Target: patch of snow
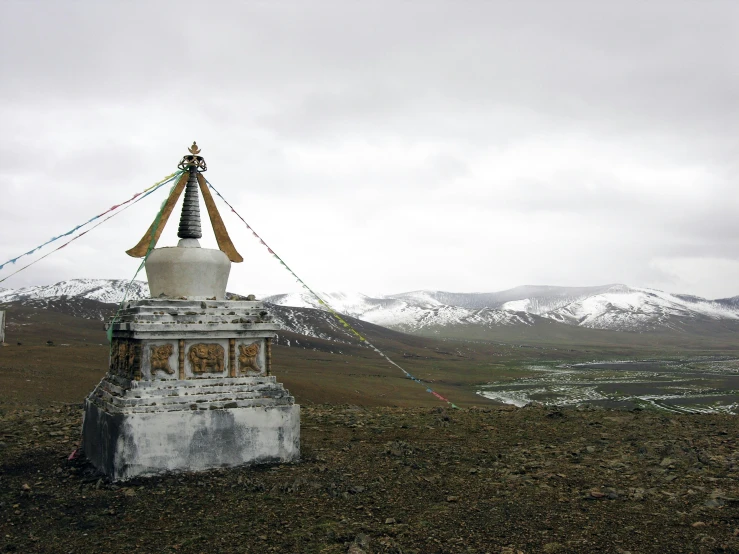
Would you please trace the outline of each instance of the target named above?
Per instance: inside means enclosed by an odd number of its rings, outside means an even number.
[[[529,312],[533,310],[530,310],[532,303],[530,299],[523,299],[521,300],[511,301],[503,304],[502,309],[506,310],[518,312]]]

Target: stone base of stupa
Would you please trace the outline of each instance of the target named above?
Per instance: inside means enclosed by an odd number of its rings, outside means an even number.
[[[226,384],[212,379],[152,383],[128,381],[108,375],[86,400],[83,430],[83,443],[86,456],[98,469],[114,480],[124,480],[139,476],[148,476],[169,472],[196,471],[253,464],[297,461],[299,457],[299,408],[275,377],[249,377],[233,380]]]
[[[290,462],[299,460],[300,407],[270,372],[272,339],[277,328],[264,304],[256,301],[149,299],[129,303],[114,323],[109,372],[85,401],[82,448],[87,458],[101,471],[115,481],[170,472],[185,472],[262,463]]]

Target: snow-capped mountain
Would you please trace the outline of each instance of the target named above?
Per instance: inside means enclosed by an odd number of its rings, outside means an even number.
[[[439,293],[423,291],[380,297],[370,297],[362,294],[328,293],[322,294],[323,300],[338,312],[378,325],[408,332],[451,325],[469,324],[489,326],[512,325],[533,325],[534,319],[529,313],[487,308],[471,309],[462,306],[446,304],[434,296]],[[275,305],[308,308],[326,309],[309,293],[296,293],[270,296],[263,299]]]
[[[630,330],[648,330],[664,327],[678,329],[685,320],[705,319],[720,320],[724,319],[739,320],[739,306],[732,304],[730,299],[712,301],[693,296],[672,294],[652,289],[632,288],[621,285],[617,285],[600,293],[539,314],[563,323],[601,329]],[[525,306],[527,310],[536,313],[536,307]]]
[[[693,296],[667,293],[658,290],[620,285],[605,285],[594,287],[579,287],[525,286],[493,293],[453,293],[437,291],[419,291],[383,296],[368,296],[363,294],[333,293],[322,294],[323,300],[338,312],[367,322],[397,330],[414,333],[436,332],[441,329],[463,326],[494,328],[505,326],[533,326],[546,321],[574,326],[622,331],[681,330],[694,323],[724,321],[739,322],[739,296],[725,299],[709,300]],[[0,291],[0,303],[19,302],[37,305],[49,304],[61,298],[118,304],[128,291],[127,299],[148,297],[147,282],[135,281],[129,286],[128,280],[76,279],[45,286]],[[325,307],[307,292],[271,296],[261,299],[276,305],[276,316],[286,328],[299,334],[320,337],[333,330],[332,317],[316,314],[307,308],[326,311]],[[89,304],[80,304],[74,313],[88,310]],[[100,318],[104,308],[98,307],[93,317]],[[320,321],[321,331],[312,328]]]
[[[136,281],[109,279],[73,279],[50,285],[29,287],[15,290],[8,289],[0,291],[0,302],[13,302],[18,301],[48,299],[60,297],[77,298],[83,298],[105,303],[120,303],[128,291],[127,298],[131,300],[148,297],[149,293],[148,284],[144,281]]]
[[[639,331],[682,328],[686,322],[704,319],[713,320],[739,320],[739,297],[715,300],[708,300],[693,296],[672,294],[652,289],[629,287],[622,284],[580,288],[569,287],[525,286],[494,293],[453,293],[433,291],[419,291],[374,298],[359,294],[324,294],[323,299],[337,311],[379,325],[410,332],[453,325],[481,325],[487,327],[506,325],[533,325],[541,318],[576,326],[625,331]],[[317,301],[306,293],[270,296],[264,300],[280,305],[322,308]]]
[[[28,309],[41,311],[50,310],[86,319],[105,321],[115,314],[118,305],[123,299],[132,300],[149,297],[148,283],[141,281],[94,279],[74,279],[46,286],[37,286],[13,290],[7,289],[0,291],[0,309],[13,309],[14,305]],[[357,343],[355,337],[327,312],[310,308],[290,307],[274,305],[274,320],[285,330],[301,336],[299,339],[282,333],[279,337],[279,344],[290,344],[302,346],[306,344],[305,337],[317,338],[336,343],[352,344]],[[363,331],[367,325],[360,321],[352,321],[352,327]]]

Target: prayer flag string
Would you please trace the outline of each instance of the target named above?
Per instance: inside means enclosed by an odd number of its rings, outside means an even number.
[[[68,245],[107,221],[123,212],[160,188],[166,184],[170,180],[165,180],[149,188],[145,191],[134,196],[132,199],[117,206],[118,207],[128,204],[124,208],[117,212],[113,213],[88,229],[85,230],[55,249],[38,258],[32,262],[22,267],[0,280],[1,283],[20,272],[35,264],[54,253],[64,248]],[[129,204],[134,197],[136,200]]]
[[[297,281],[300,285],[316,298],[319,304],[325,308],[343,327],[356,336],[359,341],[365,344],[389,363],[400,370],[408,378],[426,387],[426,391],[440,400],[445,402],[453,408],[458,409],[456,405],[440,394],[433,390],[394,361],[355,329],[337,312],[299,277],[267,244],[262,238],[243,218],[234,208],[206,178],[207,184],[215,193],[231,210],[244,224],[253,235],[268,251]]]
[[[178,171],[169,180],[158,184],[162,186],[168,181],[175,180],[169,192],[162,202],[151,229],[150,242],[146,253],[139,266],[127,286],[122,299],[115,314],[108,324],[108,328],[106,332],[107,338],[112,350],[112,343],[113,325],[118,318],[121,310],[128,297],[132,285],[139,273],[144,267],[147,260],[150,254],[153,250],[157,241],[157,230],[161,223],[164,208],[177,185],[177,181],[184,171]],[[157,190],[159,187],[151,191]]]
[[[33,249],[5,262],[0,265],[0,271],[7,265],[15,264],[18,259],[29,255],[49,244],[66,236],[73,234],[74,232],[105,215],[131,202],[140,197],[154,191],[154,190],[181,175],[182,171],[178,171],[168,176],[144,190],[135,194],[127,200],[119,204],[114,205],[107,210],[97,215],[67,232],[52,238]]]

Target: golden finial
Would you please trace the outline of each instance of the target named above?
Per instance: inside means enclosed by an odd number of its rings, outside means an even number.
[[[190,154],[184,156],[178,165],[178,168],[189,172],[192,169],[202,172],[207,170],[207,166],[203,157],[198,154],[202,151],[194,140],[192,146],[188,148]]]

